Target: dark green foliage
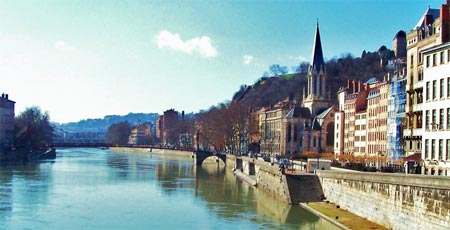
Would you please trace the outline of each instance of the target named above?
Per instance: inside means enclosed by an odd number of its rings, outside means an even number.
[[[108,127],[106,135],[106,139],[108,143],[117,144],[126,144],[128,143],[128,139],[131,132],[132,127],[131,126],[128,122],[124,121],[124,122],[117,123],[112,125]]]
[[[15,145],[18,147],[38,147],[47,145],[52,143],[54,129],[50,124],[50,120],[49,116],[47,112],[42,113],[39,107],[32,107],[27,109],[15,118],[15,130],[16,136]]]

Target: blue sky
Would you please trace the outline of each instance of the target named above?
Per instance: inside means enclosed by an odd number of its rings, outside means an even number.
[[[116,1],[112,0],[76,1],[60,0],[45,1],[0,0],[0,90],[9,94],[10,99],[16,101],[16,115],[28,107],[36,105],[49,112],[52,122],[66,122],[89,118],[100,118],[106,115],[134,112],[154,112],[159,113],[172,108],[189,113],[207,109],[211,106],[230,99],[241,85],[254,83],[272,63],[292,67],[301,62],[310,61],[316,21],[318,17],[325,59],[330,59],[348,53],[359,56],[363,50],[375,51],[382,45],[392,48],[392,37],[401,29],[407,32],[413,28],[428,6],[439,8],[445,1],[428,1],[386,0],[376,1],[360,0],[338,1],[328,0],[310,1],[290,0],[268,1],[245,0],[227,1]]]

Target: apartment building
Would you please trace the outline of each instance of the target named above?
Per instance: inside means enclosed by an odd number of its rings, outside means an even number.
[[[410,155],[422,152],[422,147],[426,145],[422,143],[423,127],[422,119],[424,115],[423,110],[424,94],[424,62],[423,51],[427,49],[449,41],[450,35],[450,12],[449,14],[450,1],[447,0],[446,4],[441,5],[440,9],[434,9],[428,8],[416,25],[406,36],[407,44],[407,79],[406,92],[407,92],[405,128],[403,131],[404,146],[406,155]],[[435,57],[431,56],[430,59]]]
[[[370,84],[374,86],[370,91],[367,97],[367,155],[373,158],[377,158],[384,162],[386,158],[387,134],[388,100],[389,84],[386,82],[377,83],[379,82],[374,82]]]
[[[282,151],[282,145],[285,150],[285,144],[282,144],[282,135],[286,132],[285,125],[286,116],[293,106],[289,101],[282,101],[271,107],[262,108],[259,114],[260,145],[260,152],[275,156],[276,154],[280,155],[283,154],[284,156],[284,151]],[[283,140],[287,138],[283,138]]]
[[[423,50],[421,53],[424,59],[423,81],[425,86],[424,89],[425,99],[424,97],[422,108],[424,112],[424,124],[422,128],[422,150],[421,154],[422,162],[422,174],[435,175],[441,175],[450,176],[450,43],[445,43]]]

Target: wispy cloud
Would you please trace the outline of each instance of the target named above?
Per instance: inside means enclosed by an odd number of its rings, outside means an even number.
[[[243,63],[247,65],[252,63],[254,60],[254,56],[250,55],[244,55],[243,58]]]
[[[218,53],[217,49],[213,46],[211,38],[207,36],[193,38],[189,40],[183,41],[179,34],[173,33],[166,30],[162,30],[155,38],[156,44],[160,49],[165,48],[180,52],[191,54],[195,53],[205,58],[210,58],[217,57]]]
[[[306,62],[309,60],[305,57],[301,56],[289,56],[288,58],[292,60],[295,60],[301,62]]]
[[[77,48],[73,46],[65,42],[65,41],[60,40],[56,42],[55,41],[54,47],[59,50],[66,51],[75,51],[76,49]]]

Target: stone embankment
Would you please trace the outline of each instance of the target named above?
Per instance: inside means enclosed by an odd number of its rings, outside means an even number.
[[[441,176],[408,175],[402,174],[371,173],[353,172],[323,171],[319,171],[318,175],[323,189],[324,194],[329,201],[339,204],[341,208],[346,209],[357,215],[380,224],[386,227],[394,229],[450,229],[450,178]]]

